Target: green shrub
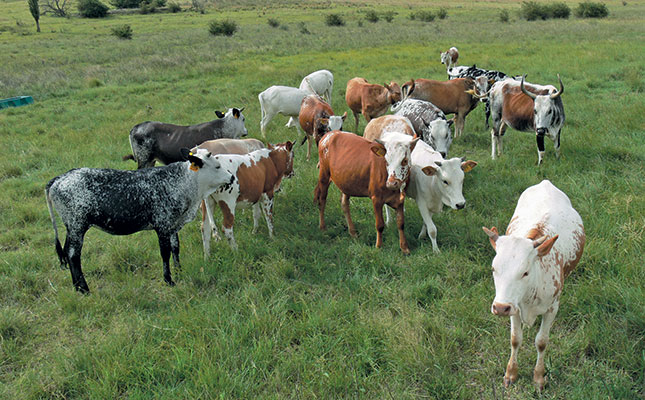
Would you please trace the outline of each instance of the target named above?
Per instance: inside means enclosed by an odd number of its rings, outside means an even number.
[[[179,4],[172,2],[174,3],[169,3],[168,8],[171,13],[176,13],[181,11],[181,7]]]
[[[575,12],[575,15],[580,18],[603,18],[608,16],[609,14],[608,10],[605,4],[601,3],[589,2],[581,2],[578,6]]]
[[[206,2],[205,0],[191,0],[191,9],[200,13],[201,14],[205,14],[205,10]]]
[[[130,25],[126,24],[122,25],[120,25],[116,27],[112,28],[112,34],[117,37],[121,39],[132,39],[132,35],[133,33]]]
[[[82,17],[91,18],[102,18],[107,16],[108,7],[102,3],[98,0],[79,0],[77,5],[79,13]]]
[[[165,7],[167,3],[167,0],[155,0],[151,2],[155,7],[160,8]]]
[[[156,8],[154,4],[152,3],[142,2],[140,6],[140,13],[143,14],[147,14],[154,13],[156,10]]]
[[[569,7],[564,3],[551,3],[546,6],[548,13],[549,18],[557,18],[568,19],[570,15],[571,11]]]
[[[520,10],[520,16],[528,21],[531,21],[539,19],[546,20],[548,17],[548,11],[547,6],[539,4],[533,0],[528,2],[522,2]]]
[[[380,19],[380,18],[377,12],[373,10],[369,10],[366,14],[365,19],[370,22],[375,23],[379,21]]]
[[[387,11],[383,16],[384,19],[389,23],[391,23],[393,20],[395,15],[397,15],[397,13],[393,11]]]
[[[437,13],[437,17],[440,19],[445,19],[447,16],[447,10],[444,8],[440,8],[440,9]]]
[[[139,8],[141,5],[142,0],[110,0],[110,4],[111,4],[116,8]]]
[[[427,10],[422,10],[415,13],[410,14],[410,19],[413,20],[418,20],[424,22],[432,22],[435,18],[435,16],[431,11]]]
[[[224,20],[220,21],[212,21],[209,26],[209,31],[211,35],[217,36],[222,35],[231,36],[237,31],[238,27],[234,21],[230,20]]]
[[[341,15],[337,14],[328,14],[325,19],[326,25],[331,26],[344,26],[345,22]]]
[[[500,22],[508,22],[509,20],[509,14],[507,10],[502,10],[499,15],[499,18]]]
[[[301,34],[310,34],[310,32],[307,27],[305,23],[306,22],[300,22],[298,25]]]
[[[272,27],[276,28],[280,26],[280,22],[277,20],[273,18],[269,18],[267,21],[268,25]]]

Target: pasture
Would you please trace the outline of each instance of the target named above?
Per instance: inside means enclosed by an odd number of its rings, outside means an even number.
[[[645,248],[645,93],[645,2],[608,0],[608,19],[575,19],[526,22],[517,18],[518,2],[384,1],[375,6],[365,1],[222,1],[202,15],[194,12],[117,15],[98,20],[42,16],[38,35],[25,1],[0,0],[0,98],[32,94],[36,104],[0,112],[0,398],[334,399],[339,398],[394,399],[632,399],[645,397]],[[405,228],[412,255],[400,254],[395,223],[385,229],[383,250],[374,249],[374,218],[369,200],[354,198],[351,211],[360,237],[348,237],[337,188],[331,186],[326,212],[327,232],[320,232],[313,192],[317,178],[317,153],[306,163],[306,146],[296,148],[295,177],[285,181],[275,199],[275,238],[270,240],[264,225],[252,236],[252,212],[241,212],[234,228],[239,251],[232,251],[225,242],[212,243],[211,258],[204,263],[198,219],[180,230],[182,273],[173,270],[177,286],[164,284],[156,235],[151,231],[117,238],[92,228],[84,239],[83,266],[91,295],[74,292],[69,271],[59,270],[44,194],[45,184],[54,177],[78,166],[134,169],[136,164],[120,160],[129,152],[128,131],[146,119],[187,125],[214,119],[214,110],[243,106],[250,137],[260,138],[258,93],[275,84],[297,87],[304,75],[324,67],[334,72],[333,109],[338,114],[348,111],[344,98],[346,81],[358,75],[378,84],[415,78],[446,79],[438,54],[454,45],[460,49],[459,63],[527,75],[530,82],[557,85],[557,72],[565,84],[561,160],[556,160],[549,139],[543,164],[538,168],[534,134],[507,130],[503,157],[490,159],[490,131],[484,128],[484,107],[480,104],[466,119],[464,135],[454,140],[450,156],[466,156],[480,164],[465,177],[466,209],[435,215],[441,254],[433,254],[429,239],[416,239],[423,223],[414,200],[406,200]],[[481,226],[506,228],[521,191],[547,178],[568,195],[584,222],[588,240],[580,264],[567,280],[546,353],[547,387],[539,394],[532,382],[537,325],[524,331],[518,382],[505,390],[502,380],[509,354],[509,320],[490,314],[494,290],[490,267],[494,252]],[[283,127],[288,119],[279,115],[268,125],[267,138],[273,143],[296,139],[296,130]],[[209,36],[208,23],[221,18],[233,19],[240,27],[233,37]],[[427,23],[407,18],[413,11],[446,7],[448,18]],[[397,12],[393,21],[367,22],[364,16],[368,10]],[[110,34],[112,26],[131,24],[133,40],[120,40]],[[346,26],[328,28],[323,21],[330,12],[342,15]],[[499,23],[499,12],[508,9],[511,21]],[[269,26],[269,17],[287,28]],[[310,34],[300,33],[303,21]],[[578,1],[565,1],[573,10]]]

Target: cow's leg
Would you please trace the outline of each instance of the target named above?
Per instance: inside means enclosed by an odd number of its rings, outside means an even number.
[[[342,192],[341,197],[341,206],[347,222],[349,234],[353,237],[358,237],[357,232],[353,222],[351,218],[350,209],[350,198],[351,197]]]
[[[221,200],[218,203],[223,214],[223,221],[222,228],[224,235],[227,239],[231,248],[237,250],[237,245],[234,236],[233,227],[235,219],[235,200],[229,202]]]
[[[456,113],[455,116],[455,138],[461,136],[463,133],[465,122],[465,117],[460,113]]]
[[[499,128],[499,133],[496,138],[497,142],[497,156],[501,156],[503,152],[503,137],[505,133],[506,128],[506,124],[502,121],[502,122]]]
[[[383,238],[384,222],[382,213],[383,205],[384,204],[382,200],[374,196],[372,199],[373,207],[375,218],[375,224],[377,233],[376,248],[382,248]],[[398,212],[397,214],[397,223],[398,221]]]
[[[327,167],[321,161],[320,164],[318,185],[316,186],[314,194],[314,202],[318,203],[319,209],[319,227],[321,231],[326,229],[324,218],[324,213],[330,180],[329,171]]]
[[[485,128],[488,129],[489,127],[489,118],[491,113],[490,108],[490,103],[489,99],[486,99],[484,103],[485,103]]]
[[[548,311],[543,315],[540,328],[535,339],[535,345],[538,353],[537,358],[536,367],[535,365],[533,380],[541,391],[546,383],[544,361],[544,353],[548,342],[550,329],[552,325],[558,310],[558,304],[556,304],[551,311]]]
[[[84,235],[87,229],[75,230],[70,231],[68,226],[66,231],[68,232],[64,246],[64,251],[69,262],[70,273],[71,273],[73,284],[76,290],[84,294],[89,293],[89,288],[83,274],[81,264],[81,257]]]
[[[307,134],[306,135],[306,139],[308,143],[308,145],[306,159],[308,161],[310,160],[310,156],[311,150],[312,145],[313,137]]]
[[[516,381],[518,376],[518,371],[517,354],[522,341],[522,328],[519,314],[515,314],[510,317],[511,323],[511,356],[508,362],[504,379],[504,385],[507,387]]]
[[[557,133],[554,139],[554,146],[556,157],[558,160],[560,157],[560,138],[561,128]]]
[[[206,209],[209,220],[211,227],[211,234],[213,238],[217,241],[221,240],[221,236],[220,236],[218,227],[214,219],[214,211],[217,206],[214,199],[210,196],[205,200],[206,204]]]
[[[274,202],[272,192],[271,194],[263,193],[261,200],[262,209],[267,225],[270,238],[273,238],[274,233],[273,216],[273,208]]]
[[[491,156],[492,160],[496,160],[497,144],[497,139],[496,130],[494,126],[492,130],[491,128]]]
[[[355,127],[354,131],[355,133],[359,132],[357,130],[359,122],[359,113],[356,112],[352,110],[353,116],[354,114],[355,123]]]
[[[210,254],[210,238],[213,230],[213,226],[211,223],[211,211],[207,203],[208,199],[204,201],[203,200],[200,206],[202,215],[202,219],[201,230],[203,247],[204,255],[204,260],[206,261]]]
[[[171,242],[171,234],[164,232],[157,231],[158,238],[163,265],[163,270],[164,278],[165,282],[171,286],[175,285],[173,281],[172,281],[170,268],[169,261],[172,247]]]
[[[406,255],[409,255],[410,253],[409,247],[405,236],[404,229],[404,203],[402,200],[396,208],[397,218],[397,224],[399,235],[400,250]]]
[[[266,139],[266,128],[269,123],[275,115],[275,113],[267,113],[263,107],[262,112],[262,118],[260,123],[261,131],[263,138]]]
[[[253,210],[253,227],[252,232],[253,234],[257,233],[257,231],[259,227],[259,221],[261,217],[262,214],[261,209],[259,202],[254,204],[252,208]]]
[[[423,220],[424,224],[418,238],[421,239],[424,233],[428,232],[427,233],[431,241],[434,253],[439,253],[440,251],[438,247],[436,239],[437,231],[436,227],[432,219],[432,214],[429,209],[425,201],[418,199],[417,202],[418,207]]]
[[[385,215],[385,225],[388,226],[390,225],[390,217],[389,210],[386,206],[384,209]]]
[[[175,271],[178,275],[181,271],[181,267],[179,258],[180,246],[178,235],[178,232],[176,232],[170,236],[170,242],[173,261],[175,269]]]
[[[545,151],[544,140],[544,135],[542,134],[537,134],[536,137],[537,144],[538,150],[538,165],[541,165],[544,155]]]

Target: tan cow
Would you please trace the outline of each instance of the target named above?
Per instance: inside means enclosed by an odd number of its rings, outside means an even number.
[[[302,140],[308,140],[307,159],[310,160],[311,143],[314,139],[317,146],[322,137],[328,132],[334,130],[341,130],[344,121],[347,115],[346,111],[342,116],[335,116],[331,107],[328,103],[323,100],[320,96],[315,94],[305,97],[302,101],[299,116],[299,122],[301,127],[305,133],[305,138]]]
[[[404,98],[410,98],[428,101],[435,105],[446,114],[455,113],[455,138],[461,135],[463,131],[465,123],[465,117],[478,105],[478,98],[466,92],[474,89],[474,81],[470,78],[459,78],[446,81],[440,81],[424,79],[418,79],[409,81],[402,86],[402,91]]]
[[[362,113],[368,124],[371,119],[385,114],[389,106],[401,100],[401,89],[396,82],[391,82],[383,86],[369,83],[363,78],[357,77],[348,81],[346,92],[346,102],[348,106],[353,112],[355,120],[355,131],[357,130],[359,118],[359,114]]]

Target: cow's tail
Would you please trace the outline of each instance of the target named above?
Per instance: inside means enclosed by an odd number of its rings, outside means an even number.
[[[137,125],[131,129],[129,136],[129,140],[131,148],[132,154],[129,154],[122,157],[122,160],[125,161],[130,160],[137,161],[137,160],[134,154],[135,154],[133,143],[133,136],[135,132],[135,130],[140,126],[138,125]]]
[[[54,181],[53,180],[46,186],[45,190],[46,200],[50,217],[53,227],[55,235],[55,246],[56,250],[60,263],[61,270],[65,268],[68,263],[68,259],[60,243],[56,221],[54,213],[54,210],[49,190]]]

